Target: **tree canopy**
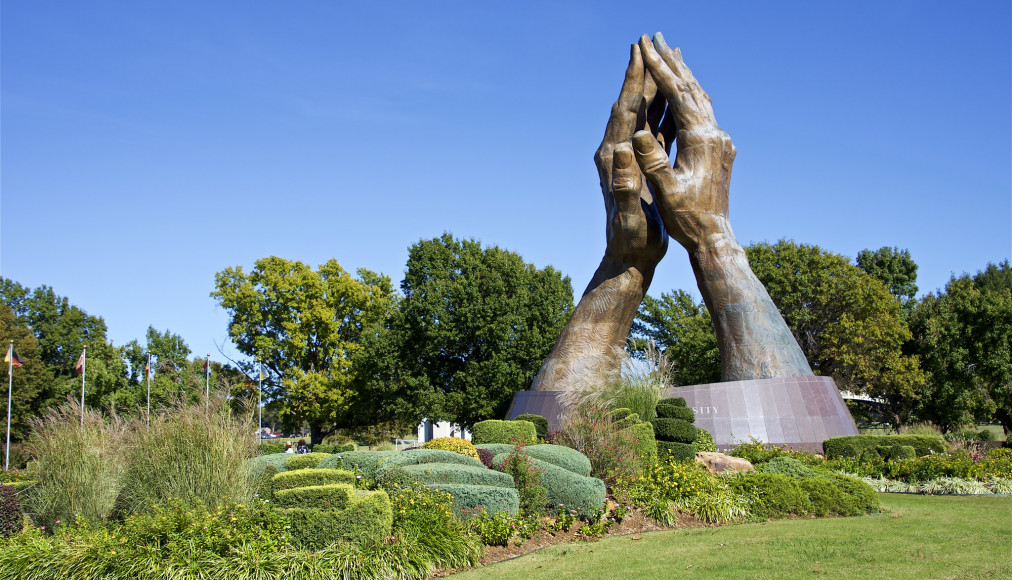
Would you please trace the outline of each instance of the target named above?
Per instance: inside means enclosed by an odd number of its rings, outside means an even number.
[[[315,269],[304,263],[273,256],[258,260],[248,274],[240,267],[228,268],[216,274],[213,296],[229,315],[229,334],[239,351],[255,361],[262,362],[268,375],[264,390],[282,422],[291,428],[308,422],[313,442],[319,442],[349,418],[353,396],[351,360],[362,348],[362,341],[366,332],[375,332],[390,313],[394,302],[390,278],[365,270],[359,270],[357,280],[333,258]],[[248,363],[250,373],[254,372],[255,363]]]
[[[695,302],[690,294],[683,290],[677,289],[670,293],[662,293],[659,300],[647,295],[641,304],[632,328],[631,350],[638,351],[643,349],[645,341],[653,341],[672,364],[672,377],[676,385],[689,385],[719,382],[721,375],[721,361],[712,321],[704,303]]]

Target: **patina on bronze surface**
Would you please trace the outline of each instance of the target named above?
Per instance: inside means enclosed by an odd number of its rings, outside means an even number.
[[[736,152],[728,134],[717,125],[710,100],[683,61],[679,49],[670,49],[659,32],[652,41],[646,35],[633,47],[619,99],[613,107],[601,146],[595,156],[605,201],[607,245],[604,258],[556,344],[532,385],[534,391],[566,391],[583,388],[616,375],[630,327],[670,236],[687,250],[698,286],[714,323],[722,362],[722,381],[811,376],[812,372],[803,353],[766,290],[752,272],[730,226],[728,206],[731,171]],[[668,157],[674,144],[674,163]]]

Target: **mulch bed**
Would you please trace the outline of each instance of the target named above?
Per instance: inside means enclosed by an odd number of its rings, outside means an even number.
[[[506,546],[486,546],[479,566],[484,566],[511,559],[557,544],[577,542],[595,542],[603,537],[633,535],[633,540],[638,539],[637,534],[668,529],[678,529],[710,526],[690,514],[681,513],[673,526],[665,526],[646,516],[640,510],[632,510],[621,523],[613,525],[606,535],[586,537],[580,534],[579,530],[584,524],[578,520],[568,532],[541,530],[518,546],[512,541]],[[463,569],[438,570],[434,577],[446,577]]]

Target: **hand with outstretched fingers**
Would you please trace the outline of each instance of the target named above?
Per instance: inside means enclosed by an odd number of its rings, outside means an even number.
[[[722,381],[811,375],[812,371],[802,351],[764,287],[751,271],[744,250],[736,240],[729,222],[729,192],[731,171],[736,151],[728,134],[717,125],[710,99],[683,61],[680,49],[670,49],[659,32],[652,40],[643,35],[639,44],[648,77],[652,78],[666,105],[660,131],[639,130],[631,138],[637,162],[649,182],[666,231],[687,250],[698,285],[715,326],[722,362]],[[675,161],[670,163],[671,133],[675,135]],[[660,108],[656,98],[650,108],[655,111]]]

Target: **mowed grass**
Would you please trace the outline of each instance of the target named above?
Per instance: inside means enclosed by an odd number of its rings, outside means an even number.
[[[546,579],[677,578],[690,577],[748,579],[812,578],[822,576],[837,578],[941,579],[989,579],[1012,578],[1012,497],[965,497],[880,494],[886,513],[862,517],[772,521],[767,523],[645,533],[636,541],[633,536],[609,537],[598,542],[557,545],[520,558],[469,571],[453,576],[462,580],[514,578]]]

